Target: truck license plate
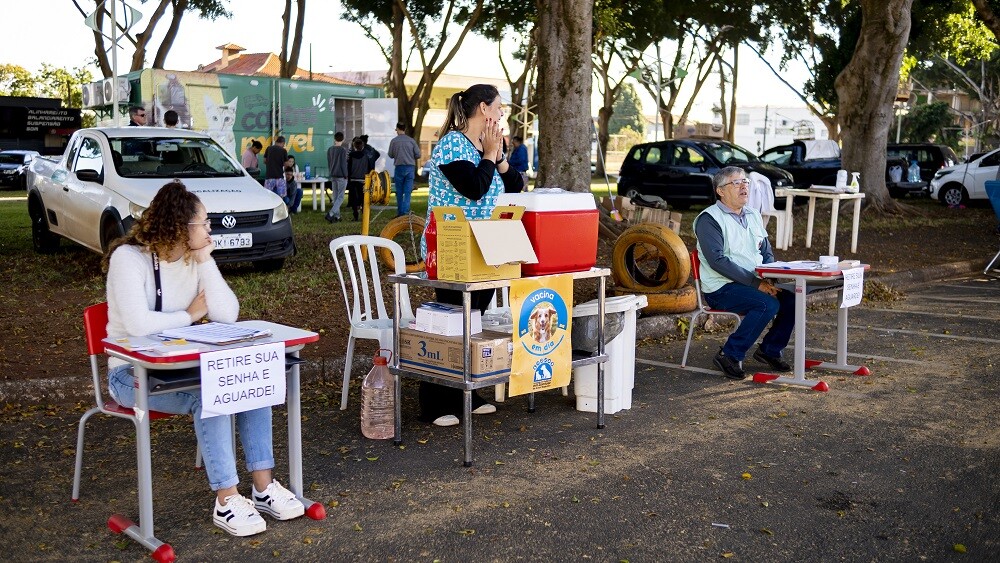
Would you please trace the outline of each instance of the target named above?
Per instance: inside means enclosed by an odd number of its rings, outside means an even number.
[[[217,235],[213,234],[211,236],[215,244],[216,249],[225,250],[252,247],[253,243],[252,237],[252,233],[237,233],[233,234],[221,234]]]

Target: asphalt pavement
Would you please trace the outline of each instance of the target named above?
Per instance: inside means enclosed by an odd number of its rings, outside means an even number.
[[[971,274],[910,289],[900,301],[859,305],[850,311],[849,360],[872,369],[867,377],[820,371],[808,375],[828,383],[829,392],[725,380],[710,362],[727,332],[698,335],[687,370],[679,367],[684,341],[656,342],[639,346],[631,408],[608,416],[606,429],[597,430],[595,414],[576,411],[574,397],[551,392],[538,395],[536,412],[528,414],[524,397],[500,403],[497,414],[474,417],[474,467],[462,467],[462,427],[438,428],[417,422],[415,384],[404,387],[404,446],[362,438],[358,424],[359,394],[353,389],[348,411],[339,411],[339,384],[313,380],[307,370],[303,428],[307,495],[326,504],[326,520],[268,521],[269,530],[253,538],[232,538],[211,525],[211,496],[201,471],[190,468],[196,447],[188,420],[154,422],[153,462],[156,534],[174,547],[179,561],[244,560],[512,561],[516,560],[593,561],[988,561],[1000,554],[1000,434],[996,430],[1000,386],[1000,280]],[[52,407],[4,413],[4,439],[0,448],[0,502],[6,509],[0,528],[6,560],[149,561],[143,548],[108,531],[105,522],[113,511],[136,517],[134,435],[129,423],[95,417],[88,430],[82,499],[70,504],[73,447],[81,405],[75,410]],[[810,307],[806,357],[831,360],[835,346],[836,307],[828,302]],[[284,409],[275,409],[275,443],[283,448]],[[284,479],[285,451],[278,451],[278,479]]]

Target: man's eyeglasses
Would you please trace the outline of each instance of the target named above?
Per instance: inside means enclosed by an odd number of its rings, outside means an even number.
[[[190,222],[186,224],[190,225],[201,226],[205,228],[206,229],[210,229],[211,227],[211,221],[209,220],[204,220],[206,221],[196,222]]]
[[[746,178],[742,178],[744,179],[739,179],[735,180],[722,184],[722,186],[730,185],[730,184],[737,187],[742,186],[747,186],[750,184],[750,180]]]
[[[144,113],[139,113],[135,115],[138,117],[146,117],[146,114]]]

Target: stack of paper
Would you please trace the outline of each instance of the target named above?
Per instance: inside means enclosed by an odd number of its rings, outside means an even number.
[[[271,335],[270,331],[242,327],[230,324],[215,322],[211,322],[162,331],[158,336],[174,339],[179,339],[210,344],[223,345],[246,341],[264,337]]]
[[[798,261],[790,261],[792,262],[777,261],[761,265],[762,268],[796,270],[819,270],[824,268],[819,262],[802,260]]]
[[[458,305],[451,305],[434,302],[423,303],[417,310],[414,328],[420,331],[445,336],[459,336],[463,334],[464,326],[464,318],[463,307]],[[471,312],[471,335],[479,334],[482,330],[482,322],[480,310],[476,309]]]

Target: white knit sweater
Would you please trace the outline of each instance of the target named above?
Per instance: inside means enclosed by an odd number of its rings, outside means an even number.
[[[210,259],[200,264],[182,259],[172,262],[160,261],[160,275],[162,291],[162,312],[155,311],[155,282],[151,254],[142,247],[124,244],[111,255],[107,281],[107,298],[109,309],[108,336],[113,338],[134,335],[146,335],[191,324],[192,320],[186,310],[200,290],[205,290],[209,319],[221,322],[235,322],[239,313],[239,301],[220,273],[214,261]],[[124,363],[123,359],[109,358],[109,369]]]

